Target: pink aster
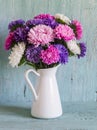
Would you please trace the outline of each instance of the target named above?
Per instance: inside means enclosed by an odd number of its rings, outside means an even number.
[[[60,24],[54,29],[56,30],[54,30],[56,38],[63,39],[66,41],[72,40],[75,39],[75,35],[73,31],[73,29],[71,29],[68,25],[64,25]]]
[[[76,39],[80,40],[82,38],[83,30],[82,26],[80,22],[76,20],[73,20],[72,23],[75,27],[74,32],[75,30]]]
[[[28,40],[30,43],[35,45],[36,46],[48,44],[50,44],[48,43],[54,40],[54,36],[53,29],[51,27],[44,25],[38,25],[30,29],[29,33],[28,34]]]
[[[55,17],[49,14],[40,14],[38,15],[33,18],[38,19],[49,19],[47,18],[51,19],[55,19],[53,18]]]
[[[14,37],[14,33],[10,32],[12,33],[9,33],[5,40],[5,42],[4,46],[5,50],[9,50],[11,47]]]
[[[41,52],[41,56],[42,62],[48,65],[52,64],[53,63],[57,63],[59,60],[59,53],[57,49],[57,48],[52,45],[51,45],[47,48],[49,49],[43,50]]]

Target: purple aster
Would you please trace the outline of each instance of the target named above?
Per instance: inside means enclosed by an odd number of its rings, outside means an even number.
[[[53,29],[57,26],[59,25],[54,19],[46,18],[44,19],[43,20],[43,24],[44,24],[51,27]]]
[[[81,50],[81,54],[77,56],[79,57],[77,58],[84,57],[86,54],[86,47],[85,43],[80,43],[79,45]]]
[[[25,26],[23,31],[24,41],[25,42],[29,41],[27,40],[28,34],[28,33],[30,30],[30,28],[26,26]]]
[[[35,47],[32,45],[28,46],[28,47],[25,53],[27,60],[34,63],[39,63],[40,61],[40,55],[42,48],[41,46]]]
[[[68,63],[68,58],[69,54],[67,49],[65,48],[66,47],[60,44],[56,44],[55,47],[58,49],[60,57],[59,60],[60,63],[65,64],[67,61]]]
[[[54,29],[55,27],[59,25],[54,19],[48,18],[41,19],[37,18],[37,19],[28,20],[26,23],[27,26],[31,28],[32,27],[36,25],[43,24],[49,26]]]
[[[19,20],[13,21],[9,23],[8,28],[9,30],[14,31],[16,28],[24,26],[25,22],[24,20],[20,19]]]
[[[26,27],[24,28],[17,28],[14,32],[14,38],[16,42],[27,42],[27,36],[29,29],[30,28]]]
[[[36,25],[43,24],[43,23],[42,19],[30,19],[32,20],[28,20],[26,23],[26,24],[28,27],[32,27]]]

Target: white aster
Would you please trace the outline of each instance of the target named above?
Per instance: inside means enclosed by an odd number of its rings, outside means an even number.
[[[68,17],[63,15],[64,14],[56,14],[55,17],[57,19],[59,19],[63,21],[67,24],[69,25],[71,22],[71,21]]]
[[[22,57],[24,53],[25,48],[25,44],[26,43],[23,42],[19,43],[13,47],[10,55],[8,58],[9,60],[9,64],[13,67],[18,67],[18,63],[19,64]]]
[[[81,52],[80,47],[77,45],[76,40],[71,40],[67,42],[67,46],[69,50],[75,54],[80,54]]]

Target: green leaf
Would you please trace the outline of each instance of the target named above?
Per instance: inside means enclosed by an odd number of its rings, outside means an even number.
[[[36,69],[36,65],[28,61],[27,60],[26,64]]]
[[[65,23],[64,21],[60,19],[56,19],[57,22],[62,24],[66,24]]]
[[[69,51],[69,55],[70,57],[75,55],[73,52]]]
[[[26,60],[23,56],[22,59],[21,59],[19,64],[17,65],[20,66],[26,64]]]

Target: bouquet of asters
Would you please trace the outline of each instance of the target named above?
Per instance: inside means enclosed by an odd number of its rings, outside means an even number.
[[[85,43],[81,42],[78,43],[78,39],[79,40],[82,38],[83,30],[81,23],[77,20],[71,20],[66,16],[65,16],[62,14],[57,14],[54,16],[53,16],[49,14],[40,14],[29,20],[25,22],[25,21],[21,19],[10,22],[8,26],[9,32],[8,36],[6,37],[5,44],[5,49],[7,50],[11,49],[11,52],[8,58],[10,63],[12,67],[17,67],[21,65],[27,64],[34,67],[35,69],[39,69],[50,68],[58,65],[59,64],[66,64],[68,61],[70,56],[77,56],[79,60],[80,57],[84,57],[86,53],[86,47]]]

